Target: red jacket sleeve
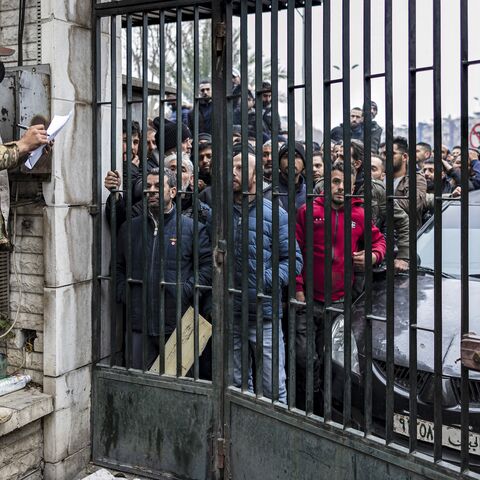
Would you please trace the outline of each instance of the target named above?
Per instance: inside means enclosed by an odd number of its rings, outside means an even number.
[[[304,255],[305,241],[305,221],[306,209],[303,205],[297,212],[296,227],[296,237],[302,256]],[[296,291],[304,291],[303,268],[301,273],[296,276]]]
[[[377,264],[381,263],[385,256],[386,252],[386,243],[385,239],[383,235],[377,227],[372,223],[372,251],[376,256],[377,260]]]

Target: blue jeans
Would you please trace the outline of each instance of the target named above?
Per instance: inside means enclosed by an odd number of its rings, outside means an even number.
[[[272,398],[272,321],[264,321],[263,326],[263,393],[267,398]],[[241,387],[242,382],[241,359],[241,346],[242,340],[240,319],[236,318],[234,321],[233,336],[233,382],[236,387]],[[285,404],[287,403],[285,363],[285,349],[283,335],[280,325],[279,328],[279,376],[279,386],[278,397],[279,401]],[[252,365],[251,352],[255,353],[256,343],[256,324],[249,321],[248,332],[249,361],[248,384],[248,390],[253,393],[253,386]]]

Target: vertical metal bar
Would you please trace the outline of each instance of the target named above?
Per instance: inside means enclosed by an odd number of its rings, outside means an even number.
[[[95,24],[95,37],[93,41],[94,67],[95,65],[93,76],[94,89],[93,93],[95,101],[94,123],[93,136],[93,187],[94,203],[97,208],[97,213],[94,217],[94,231],[93,272],[94,276],[92,306],[92,348],[93,356],[92,360],[95,365],[101,359],[102,340],[101,336],[102,328],[102,282],[99,278],[102,272],[103,245],[102,240],[102,184],[101,180],[103,167],[102,162],[102,140],[101,129],[102,119],[101,94],[102,65],[101,44],[101,17],[91,16]]]
[[[159,227],[160,237],[157,242],[158,247],[159,269],[159,349],[159,374],[162,375],[165,371],[165,287],[164,283],[165,279],[165,261],[164,226],[164,152],[165,137],[164,135],[165,121],[165,105],[164,101],[165,97],[165,72],[166,68],[165,55],[165,14],[164,10],[160,10],[159,15],[159,49],[160,77],[159,81],[160,85],[159,100],[159,143],[157,146],[159,154],[159,165],[160,181],[159,196],[160,202],[158,223]]]
[[[435,197],[434,210],[434,430],[437,434],[434,439],[434,462],[442,459],[442,435],[437,433],[442,431],[442,362],[443,358],[442,351],[442,204],[441,200],[442,194],[442,175],[443,167],[441,162],[437,161],[434,165],[434,193]],[[433,5],[433,87],[434,133],[434,148],[435,156],[441,155],[442,145],[441,79],[441,0],[434,0]]]
[[[364,29],[363,33],[364,43],[364,123],[365,127],[364,144],[364,159],[363,163],[364,175],[364,203],[365,207],[364,230],[365,252],[365,313],[366,317],[365,340],[365,376],[364,383],[365,387],[364,396],[364,433],[366,437],[372,433],[372,402],[373,398],[372,389],[372,323],[370,319],[372,312],[372,231],[372,187],[371,164],[371,129],[372,125],[371,108],[371,0],[364,0]]]
[[[177,198],[176,221],[176,234],[177,238],[176,249],[176,318],[177,368],[177,376],[182,376],[182,291],[183,283],[181,267],[182,255],[182,232],[181,199],[179,193],[182,189],[182,125],[181,116],[182,94],[182,9],[178,8],[176,14],[176,68],[176,83],[177,127],[176,133],[177,143],[176,147],[177,157]]]
[[[385,0],[385,94],[386,116],[386,150],[387,154],[386,165],[386,194],[387,202],[386,209],[387,223],[386,227],[387,235],[386,241],[387,245],[386,260],[387,275],[386,342],[387,377],[386,392],[386,417],[385,432],[387,444],[391,442],[393,437],[394,388],[394,258],[393,254],[394,246],[394,234],[393,211],[394,207],[393,160],[393,70],[392,47],[392,0]]]
[[[132,209],[132,165],[130,160],[132,156],[132,131],[131,127],[132,123],[132,18],[130,14],[127,16],[126,47],[127,94],[126,105],[126,120],[127,130],[121,134],[126,136],[126,161],[123,168],[127,168],[126,183],[123,187],[126,202],[127,240],[126,283],[125,287],[126,291],[126,320],[125,331],[126,335],[125,340],[125,368],[130,368],[132,358],[132,336],[131,301],[131,284],[129,280],[132,276],[132,236],[131,231]]]
[[[241,121],[242,143],[242,183],[241,188],[243,193],[242,198],[241,230],[242,230],[241,240],[242,244],[242,283],[241,287],[242,293],[242,316],[241,320],[242,364],[242,391],[248,391],[249,363],[250,356],[249,351],[249,313],[248,290],[249,262],[249,196],[245,193],[248,189],[248,152],[247,148],[248,134],[247,102],[248,76],[248,46],[247,37],[248,33],[247,14],[247,2],[241,2],[240,25],[240,45],[241,77],[242,81],[241,88]],[[238,231],[236,241],[238,242]]]
[[[345,373],[343,414],[344,428],[350,427],[351,423],[351,324],[352,280],[351,223],[351,197],[352,187],[351,174],[352,170],[351,161],[351,137],[350,128],[346,127],[350,125],[350,0],[343,0],[342,5],[342,62],[343,82],[342,86],[343,102],[343,119],[344,165],[344,186],[345,192],[344,215],[344,243],[345,247],[344,270],[344,283],[345,287],[344,306],[344,369]]]
[[[110,166],[110,170],[116,171],[117,143],[117,73],[116,59],[117,45],[116,38],[117,32],[116,25],[117,17],[113,15],[110,20],[111,46],[110,50],[111,98],[111,122],[110,145],[111,151]],[[111,264],[111,275],[110,292],[111,296],[110,341],[110,367],[116,364],[116,358],[117,339],[116,332],[117,321],[116,314],[116,268]],[[111,212],[111,259],[117,259],[117,231],[115,202],[113,200]]]
[[[216,301],[212,305],[213,339],[213,386],[214,392],[213,415],[215,421],[213,434],[214,438],[225,438],[225,410],[229,406],[224,400],[224,381],[230,382],[231,374],[231,366],[224,368],[232,349],[225,345],[225,322],[230,329],[233,321],[230,307],[225,313],[225,306],[231,307],[231,299],[227,292],[224,259],[226,233],[229,235],[229,248],[233,248],[233,239],[231,234],[231,209],[233,204],[231,151],[228,157],[232,137],[227,137],[228,125],[232,120],[231,102],[226,102],[226,97],[231,87],[227,82],[231,82],[231,62],[232,6],[230,1],[212,0],[212,82],[213,103],[212,124],[212,156],[213,160],[212,191],[214,200],[213,214],[212,242],[214,246],[213,281],[213,294]],[[226,43],[216,37],[217,28],[226,25]],[[223,469],[216,464],[212,475],[215,480],[223,479]],[[213,441],[214,458],[219,458],[219,442]],[[227,255],[227,273],[231,282],[232,262]],[[225,452],[227,462],[229,457],[228,447]],[[224,231],[227,225],[230,227],[229,232]]]
[[[296,220],[295,197],[295,185],[294,181],[295,173],[295,46],[295,2],[289,2],[287,9],[287,83],[288,87],[287,98],[288,120],[288,207],[287,211],[288,215],[288,257],[289,267],[288,290],[288,406],[290,410],[296,407],[296,394],[295,390],[296,382],[295,327],[296,307],[292,300],[294,300],[296,295],[296,277],[295,272],[296,260],[296,240],[295,236]]]
[[[304,11],[304,53],[303,51],[305,92],[304,99],[305,122],[306,190],[306,244],[305,271],[307,280],[306,285],[306,317],[307,323],[306,376],[306,400],[305,411],[307,415],[313,413],[314,407],[314,366],[315,338],[313,313],[314,299],[313,292],[314,276],[313,265],[314,261],[313,252],[313,205],[314,201],[313,192],[314,185],[313,172],[313,156],[312,93],[312,0],[306,0]],[[320,324],[317,328],[323,328]],[[323,354],[320,352],[320,359]]]
[[[461,171],[461,233],[461,332],[462,336],[469,332],[469,208],[468,202],[469,176],[468,162],[464,161],[468,158],[468,135],[469,127],[468,122],[469,118],[468,113],[469,68],[467,63],[469,59],[468,26],[468,0],[461,0],[460,7],[460,33],[461,37],[460,58],[461,62],[460,69],[460,89],[461,122],[460,126],[461,136],[461,156],[462,160]],[[469,373],[467,368],[462,365],[461,370],[461,471],[466,472],[469,468],[470,458],[469,445]]]
[[[409,29],[409,120],[409,163],[408,168],[409,182],[409,368],[410,372],[409,377],[410,390],[409,407],[409,449],[411,453],[417,449],[417,396],[418,392],[417,385],[417,329],[414,327],[417,323],[417,231],[416,210],[410,206],[416,206],[417,189],[416,184],[416,164],[413,160],[416,156],[416,70],[416,0],[409,0],[409,9],[408,13]]]
[[[331,85],[330,81],[331,77],[331,5],[330,0],[325,0],[323,7],[323,68],[324,84],[323,88],[324,102],[324,113],[323,117],[324,129],[324,205],[331,205],[331,167],[332,163],[331,152]],[[331,273],[332,269],[332,259],[331,255],[325,255],[325,277],[324,282],[325,294],[324,337],[325,341],[324,364],[324,418],[325,422],[330,422],[332,417],[332,315],[330,310],[332,297],[332,277]],[[325,252],[332,252],[332,212],[330,208],[325,208]]]
[[[231,385],[233,381],[233,337],[234,323],[239,322],[234,317],[234,294],[230,292],[235,288],[234,270],[235,264],[235,253],[233,215],[234,202],[233,191],[233,180],[232,147],[233,137],[232,128],[234,99],[230,97],[226,99],[225,110],[225,117],[221,117],[221,125],[225,125],[225,139],[222,145],[224,150],[217,149],[218,156],[212,158],[219,158],[218,163],[224,158],[224,162],[217,171],[224,171],[225,182],[217,189],[221,199],[226,199],[222,210],[216,200],[213,212],[214,222],[218,218],[223,228],[222,244],[220,249],[223,253],[226,250],[233,253],[227,256],[226,269],[224,276],[226,287],[223,291],[228,292],[225,296],[225,315],[220,317],[220,323],[226,325],[224,330],[226,347],[225,370],[224,379],[225,385]],[[222,92],[218,92],[218,96],[232,90],[232,34],[233,30],[232,19],[232,1],[227,1],[226,6],[226,34],[224,55],[225,69],[222,88]],[[215,130],[213,134],[214,150],[216,143]],[[218,297],[219,292],[212,292]],[[218,340],[222,342],[223,338]]]
[[[280,124],[279,126],[278,107],[278,0],[272,0],[271,9],[271,79],[272,97],[271,101],[272,109],[272,219],[272,231],[279,232],[279,215],[280,199],[278,195],[279,176],[278,139]],[[278,235],[274,235],[272,242],[272,309],[273,313],[272,318],[272,402],[278,401],[279,395],[279,338],[281,326],[279,314],[281,303],[279,284],[279,240]]]
[[[147,255],[148,234],[147,219],[147,198],[143,194],[143,224],[142,226],[143,240],[142,244],[143,248],[143,264],[144,268],[143,273],[142,296],[142,370],[147,370],[148,348],[147,350],[148,318],[147,306],[149,301],[149,289],[153,288],[148,277],[149,270],[148,263],[151,259]],[[147,74],[148,70],[148,13],[143,13],[142,24],[142,125],[146,125],[148,96],[148,78]],[[144,131],[142,137],[142,157],[141,161],[142,169],[142,186],[146,186],[147,174],[146,147],[146,131]],[[149,271],[153,270],[152,264]],[[132,162],[128,158],[127,163]],[[130,125],[126,127],[130,130]],[[130,164],[128,168],[132,168]]]
[[[256,14],[255,21],[255,87],[256,91],[255,100],[255,111],[258,112],[256,123],[256,193],[255,197],[256,215],[256,287],[257,293],[256,316],[256,353],[255,357],[256,373],[256,393],[259,398],[263,395],[263,304],[265,267],[264,266],[263,244],[264,240],[263,229],[264,218],[263,211],[264,206],[263,193],[263,123],[261,119],[260,113],[263,107],[263,77],[263,54],[262,50],[263,46],[262,37],[263,33],[262,24],[262,10],[263,4],[262,0],[256,0],[255,9]]]
[[[199,204],[198,193],[198,161],[194,162],[194,172],[193,201],[194,241],[194,257],[193,261],[194,277],[194,358],[194,378],[196,381],[199,377],[199,302],[200,291],[197,287],[199,283],[199,248],[198,244],[199,228],[198,208]],[[199,89],[199,14],[198,7],[194,7],[194,14],[194,97],[196,97]],[[199,159],[198,144],[199,125],[198,116],[198,108],[193,111],[193,158]],[[177,113],[178,111],[178,102],[177,104]]]

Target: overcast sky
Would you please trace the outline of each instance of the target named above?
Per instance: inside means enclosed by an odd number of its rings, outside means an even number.
[[[460,0],[442,0],[442,115],[458,117],[460,113]],[[393,0],[394,19],[393,24],[394,100],[394,125],[399,126],[407,123],[408,107],[408,0]],[[363,1],[351,0],[351,65],[360,65],[351,71],[351,106],[363,104]],[[323,128],[323,56],[322,7],[313,7],[313,105],[314,123],[317,128]],[[433,64],[433,37],[432,0],[418,0],[417,5],[417,66],[428,66]],[[372,72],[384,72],[384,0],[372,0]],[[433,116],[433,76],[430,71],[417,75],[417,121],[430,121]],[[342,63],[342,0],[331,0],[332,22],[332,41],[331,64],[341,67]],[[469,37],[470,59],[480,59],[480,41],[478,37],[478,22],[480,18],[480,0],[469,0]],[[480,97],[480,66],[471,66],[470,74],[469,111],[480,111],[480,102],[473,97]],[[302,10],[296,13],[296,26],[295,33],[297,82],[301,82],[302,70]],[[372,98],[379,106],[378,122],[384,124],[385,100],[384,79],[374,79],[372,83]],[[342,117],[342,84],[332,86],[332,125],[340,124]],[[279,37],[280,65],[287,66],[287,42],[286,11],[280,14]],[[265,56],[270,57],[270,15],[264,15],[264,32],[263,47]],[[254,46],[254,15],[249,19],[249,45]],[[332,68],[332,79],[340,76],[342,71]],[[280,89],[286,92],[286,82],[282,82]]]

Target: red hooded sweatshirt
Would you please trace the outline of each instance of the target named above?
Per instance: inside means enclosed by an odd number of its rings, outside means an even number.
[[[324,285],[325,274],[324,270],[325,254],[325,207],[323,198],[316,198],[313,203],[313,254],[314,300],[323,302],[325,300]],[[332,227],[332,301],[343,299],[345,290],[344,283],[344,263],[345,259],[344,238],[344,207],[337,210],[332,209],[331,217]],[[353,198],[351,210],[352,226],[351,232],[352,242],[351,253],[362,250],[362,241],[364,241],[364,212],[361,199]],[[306,258],[306,204],[297,211],[296,237],[304,259],[304,264],[310,260]],[[386,243],[384,237],[376,226],[372,224],[372,252],[376,255],[377,263],[382,261],[386,252]],[[304,267],[301,275],[296,277],[296,291],[305,291],[306,275]]]

